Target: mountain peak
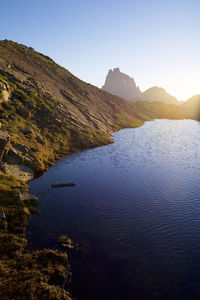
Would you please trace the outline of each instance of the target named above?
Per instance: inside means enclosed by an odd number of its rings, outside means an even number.
[[[120,72],[120,68],[118,67],[116,68],[115,69],[114,67],[113,72]]]
[[[107,75],[105,83],[102,88],[104,90],[110,93],[118,96],[130,101],[135,102],[136,98],[141,94],[140,90],[136,85],[134,79],[129,76],[126,74],[121,72],[119,67],[117,67],[112,70],[113,69],[110,69]]]

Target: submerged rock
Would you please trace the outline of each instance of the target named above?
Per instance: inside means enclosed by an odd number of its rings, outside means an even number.
[[[73,243],[71,239],[65,235],[61,235],[58,239],[58,242],[65,248],[72,249],[74,248]]]
[[[74,187],[75,185],[75,183],[59,183],[55,184],[51,184],[52,189],[53,188],[66,187]]]

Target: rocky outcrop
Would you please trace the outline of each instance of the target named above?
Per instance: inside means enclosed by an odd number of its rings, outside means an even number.
[[[17,145],[11,145],[11,143],[9,144],[9,148],[8,150],[6,146],[3,156],[3,160],[1,164],[1,169],[5,174],[14,176],[15,177],[20,180],[27,181],[28,181],[34,178],[34,172],[31,167],[34,165],[34,161],[36,164],[34,157],[31,156],[28,150],[25,145],[15,144]]]
[[[111,70],[108,72],[105,83],[102,88],[104,90],[110,93],[126,99],[126,100],[135,102],[137,98],[141,93],[139,87],[136,86],[134,79],[125,74],[121,72],[119,68],[114,68],[113,71]]]
[[[6,147],[10,139],[9,135],[5,132],[0,132],[0,163],[6,151]]]
[[[24,181],[29,181],[34,178],[34,173],[32,169],[26,165],[22,164],[12,163],[3,163],[2,169],[5,174],[13,176],[18,179]]]
[[[30,193],[27,192],[22,190],[19,190],[19,201],[23,202],[24,201],[32,201],[34,202],[38,200],[38,197],[35,196],[30,194]]]
[[[0,82],[0,102],[4,101],[8,101],[10,97],[11,92],[10,91],[9,86],[7,82],[1,79]]]

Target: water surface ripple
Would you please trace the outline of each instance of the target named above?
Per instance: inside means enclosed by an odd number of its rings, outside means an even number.
[[[38,248],[47,247],[58,247],[57,238],[59,234],[66,234],[80,244],[80,251],[76,254],[71,255],[73,282],[76,287],[73,292],[78,299],[200,299],[200,202],[199,198],[200,188],[200,166],[199,162],[200,148],[200,123],[192,120],[156,120],[136,129],[125,129],[114,134],[115,143],[111,145],[77,153],[58,162],[41,177],[30,183],[32,194],[38,194],[41,203],[40,212],[32,218],[28,230],[30,234],[29,239],[34,247]],[[50,184],[58,182],[76,182],[76,188],[65,188],[51,189]]]

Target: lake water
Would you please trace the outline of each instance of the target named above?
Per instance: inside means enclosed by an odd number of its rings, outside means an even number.
[[[200,143],[200,123],[192,120],[157,120],[152,122],[146,122],[144,126],[134,129],[126,129],[116,132],[113,136],[115,143],[110,145],[77,153],[58,162],[41,177],[30,182],[30,192],[38,196],[41,204],[39,213],[32,217],[28,231],[28,237],[34,248],[52,247],[59,248],[57,237],[62,234],[66,234],[75,242],[79,242],[80,250],[69,255],[73,273],[73,294],[79,299],[116,299],[200,299]],[[77,187],[71,187],[52,189],[50,184],[62,182],[75,182]]]

